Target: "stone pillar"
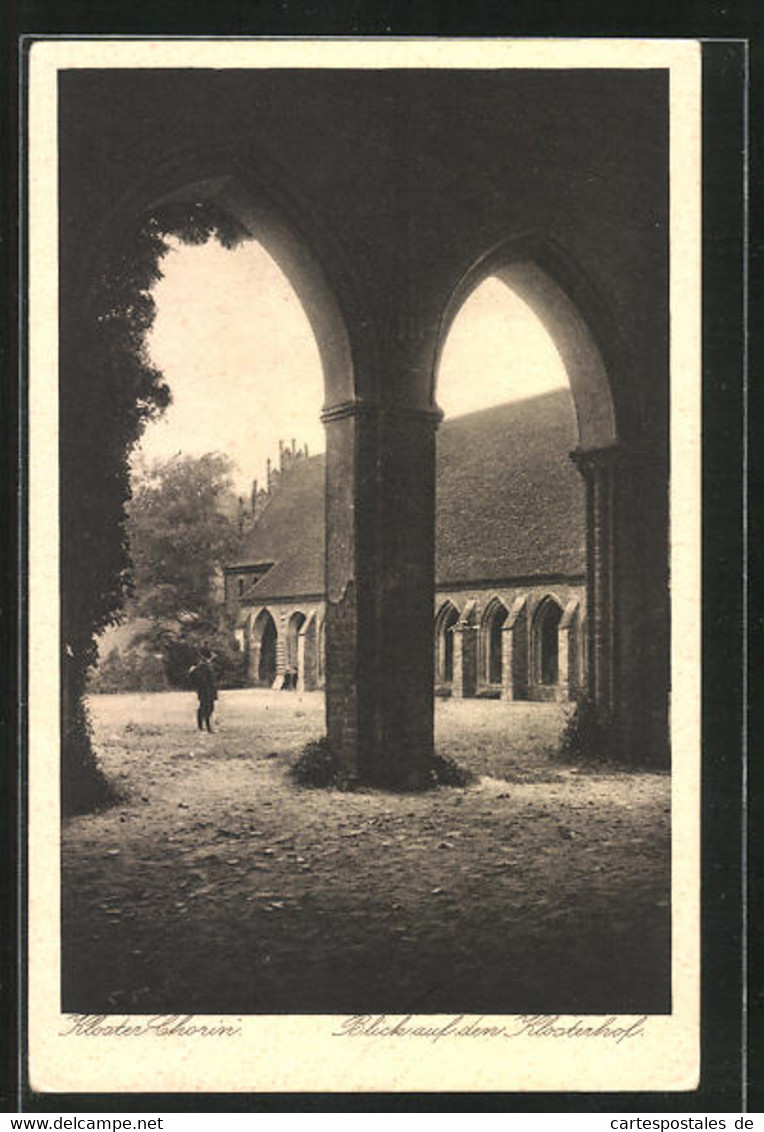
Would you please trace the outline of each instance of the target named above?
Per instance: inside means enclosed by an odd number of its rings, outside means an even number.
[[[306,654],[309,654],[309,650],[306,646],[306,635],[304,630],[299,633],[297,641],[297,670],[298,674],[296,687],[298,691],[305,691],[310,685],[310,679],[306,671]]]
[[[519,596],[513,603],[502,629],[502,683],[501,698],[505,700],[515,700],[524,698],[527,694],[528,674],[527,670],[528,662],[526,596]]]
[[[259,640],[256,641],[252,640],[247,651],[247,680],[250,685],[257,685],[259,682],[259,667],[261,646]]]
[[[570,693],[570,675],[569,668],[571,652],[570,643],[570,626],[564,628],[558,626],[558,700],[568,700]]]
[[[310,615],[298,636],[298,649],[297,664],[298,668],[297,691],[312,691],[318,686],[317,658],[317,614]]]
[[[274,679],[271,685],[272,690],[281,689],[283,685],[284,676],[288,662],[287,649],[287,641],[288,621],[283,612],[279,612],[276,624],[277,633],[276,646],[276,671]]]
[[[417,788],[428,782],[433,746],[434,674],[432,631],[434,584],[435,431],[440,412],[358,400],[331,407],[322,414],[327,433],[326,528],[326,705],[328,737],[332,750],[349,776],[380,785]]]
[[[574,597],[567,603],[558,627],[558,686],[560,699],[567,700],[578,691],[578,655],[579,600]]]
[[[586,490],[587,546],[588,693],[604,716],[615,720],[619,707],[618,696],[615,603],[616,573],[615,509],[616,483],[621,454],[618,445],[602,449],[580,450],[572,453],[572,458],[584,478]]]
[[[504,700],[515,700],[514,679],[514,668],[513,629],[506,624],[502,628],[502,681],[500,698]]]
[[[473,697],[476,693],[477,681],[477,647],[478,629],[476,625],[461,621],[453,628],[454,640],[452,698],[466,698]]]
[[[667,455],[659,443],[649,446],[632,444],[628,449],[615,445],[607,448],[574,452],[571,456],[585,479],[587,500],[587,661],[588,691],[624,762],[668,766],[669,612],[667,538],[668,526]]]

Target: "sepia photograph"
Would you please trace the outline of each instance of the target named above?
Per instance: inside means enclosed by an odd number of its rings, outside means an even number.
[[[676,166],[669,65],[626,50],[554,57],[440,61],[416,53],[370,57],[316,43],[273,63],[251,43],[251,64],[215,62],[134,43],[123,57],[94,42],[68,66],[65,46],[54,70],[53,200],[47,200],[55,277],[53,448],[36,454],[55,464],[51,571],[56,631],[39,655],[61,743],[45,774],[56,839],[55,919],[41,969],[56,992],[57,1039],[228,1038],[263,1017],[312,1018],[344,1061],[351,1042],[410,1036],[461,1053],[457,1038],[569,1039],[591,1061],[645,1047],[651,1025],[677,1017],[678,960],[685,962],[682,1088],[693,1074],[694,874],[676,876],[677,853],[693,864],[698,751],[694,748],[693,641],[674,582],[692,577],[696,381],[677,331],[676,270],[694,295],[692,243],[677,261],[669,193]]]

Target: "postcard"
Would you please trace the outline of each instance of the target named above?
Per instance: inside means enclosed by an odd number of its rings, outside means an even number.
[[[700,1036],[700,43],[664,40],[128,39],[38,38],[28,46],[29,390],[29,1072],[41,1092],[679,1091],[697,1086]]]

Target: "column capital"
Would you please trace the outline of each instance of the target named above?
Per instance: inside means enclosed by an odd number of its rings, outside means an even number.
[[[396,404],[367,399],[355,399],[327,407],[321,412],[321,421],[325,424],[338,420],[358,417],[396,419],[418,421],[436,428],[443,418],[443,411],[436,406],[428,407],[420,407],[403,404]]]
[[[578,448],[569,453],[569,457],[583,476],[601,469],[610,469],[637,461],[651,460],[657,459],[658,451],[656,445],[647,441],[639,441],[626,444],[621,442],[599,448]]]
[[[614,444],[606,447],[591,449],[578,448],[569,453],[569,457],[580,473],[585,476],[597,470],[611,468],[621,463],[627,456],[627,452],[621,444]]]

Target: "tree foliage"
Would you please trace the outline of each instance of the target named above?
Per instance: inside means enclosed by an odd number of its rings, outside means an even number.
[[[235,505],[231,476],[232,464],[226,456],[214,453],[199,457],[181,456],[156,463],[136,475],[127,528],[133,565],[132,580],[133,598],[131,604],[136,615],[157,618],[173,618],[204,611],[217,603],[213,587],[216,572],[230,557],[237,545],[238,527],[231,517],[231,504]]]
[[[168,237],[174,236],[186,243],[200,244],[213,237],[229,248],[247,236],[241,226],[208,202],[182,202],[163,207],[96,258],[83,255],[80,262],[92,265],[87,273],[63,259],[59,343],[60,390],[59,407],[61,523],[62,798],[64,812],[74,812],[108,800],[108,791],[100,776],[89,740],[82,702],[87,671],[96,656],[95,636],[118,619],[130,581],[130,561],[126,523],[130,489],[129,455],[148,422],[163,411],[172,396],[159,371],[150,364],[145,341],[156,310],[150,288],[161,276],[161,260],[169,249]]]
[[[173,685],[184,684],[186,672],[204,646],[213,650],[220,680],[230,684],[240,682],[241,656],[232,656],[232,627],[228,623],[217,583],[222,567],[231,557],[238,543],[238,527],[233,517],[237,505],[231,482],[232,463],[227,457],[214,453],[198,457],[186,456],[156,463],[136,476],[127,526],[133,566],[128,614],[151,620],[151,628],[142,636],[155,655],[163,656],[166,679]]]

